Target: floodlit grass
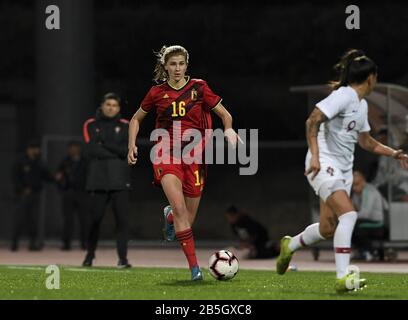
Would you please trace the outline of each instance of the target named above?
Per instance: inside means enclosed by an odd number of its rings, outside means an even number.
[[[207,270],[204,270],[205,281],[197,282],[190,281],[190,273],[187,269],[165,268],[134,268],[122,270],[114,268],[103,268],[99,267],[87,268],[60,266],[60,289],[50,290],[46,288],[46,280],[50,275],[45,272],[46,267],[38,266],[27,267],[23,266],[0,266],[0,299],[145,299],[153,300],[184,299],[216,300],[255,299],[382,299],[408,299],[408,276],[404,274],[380,273],[364,273],[364,277],[368,279],[368,287],[362,291],[339,295],[334,292],[334,272],[289,272],[283,276],[279,276],[273,271],[240,270],[236,277],[229,281],[217,281],[210,276]]]

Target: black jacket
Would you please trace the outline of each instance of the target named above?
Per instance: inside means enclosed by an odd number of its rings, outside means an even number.
[[[88,161],[88,166],[86,184],[86,191],[104,191],[125,190],[130,188],[130,169],[127,163],[128,143],[128,134],[129,122],[121,118],[119,113],[115,118],[106,118],[103,114],[99,107],[94,118],[88,119],[84,124],[83,131],[86,144],[84,149],[84,153]]]
[[[61,162],[58,168],[58,170],[63,176],[61,180],[57,182],[60,189],[64,190],[85,191],[86,181],[87,164],[85,159],[83,156],[76,160],[72,159],[71,157],[67,156]]]
[[[19,159],[15,165],[14,170],[14,176],[15,190],[17,195],[21,195],[24,189],[28,189],[32,192],[38,192],[42,190],[44,181],[50,182],[54,181],[52,176],[47,168],[43,162],[39,158],[35,159],[31,159],[25,155]]]
[[[269,239],[267,230],[258,222],[246,214],[242,214],[235,224],[231,224],[232,231],[243,241],[247,241],[251,243],[257,247],[261,247],[265,246],[265,244]]]

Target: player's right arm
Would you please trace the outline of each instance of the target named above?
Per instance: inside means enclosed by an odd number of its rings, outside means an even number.
[[[244,143],[243,142],[239,136],[232,127],[232,122],[233,120],[231,115],[225,107],[220,102],[212,109],[217,116],[221,119],[224,126],[224,134],[226,139],[235,150],[238,141],[242,144]]]
[[[129,165],[133,165],[136,163],[137,159],[137,150],[136,141],[140,126],[140,124],[143,120],[147,114],[147,112],[145,111],[140,107],[133,116],[129,124],[129,129],[128,150],[128,163]]]
[[[306,170],[305,175],[313,174],[311,178],[313,180],[320,170],[319,149],[317,139],[318,134],[319,130],[321,124],[328,119],[326,116],[319,108],[315,107],[306,122],[306,137],[309,149],[311,153],[311,159],[309,168]]]
[[[388,146],[384,145],[375,139],[367,132],[362,132],[359,134],[358,141],[360,147],[367,151],[371,152],[375,154],[391,157],[399,161],[402,168],[404,169],[408,169],[408,154],[405,154],[402,149],[396,150]]]

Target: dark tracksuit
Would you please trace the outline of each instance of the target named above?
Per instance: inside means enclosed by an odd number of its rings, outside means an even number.
[[[128,143],[128,135],[129,121],[120,118],[120,115],[112,119],[104,116],[99,108],[95,117],[87,120],[84,124],[85,153],[88,159],[88,168],[86,184],[86,189],[90,194],[91,215],[87,246],[88,254],[93,255],[96,249],[99,235],[99,228],[108,204],[112,201],[112,207],[116,221],[117,235],[117,250],[119,259],[127,259],[128,227],[129,202],[130,180],[130,169],[127,163]]]
[[[40,196],[44,181],[54,181],[49,171],[39,158],[31,159],[25,155],[18,160],[14,168],[14,178],[16,197],[17,202],[14,214],[12,234],[12,249],[16,250],[25,225],[28,229],[29,241],[29,249],[37,249],[39,245],[37,242],[39,222]]]
[[[86,160],[82,156],[77,159],[74,159],[68,156],[63,159],[58,168],[58,172],[62,174],[62,179],[57,182],[62,194],[63,218],[63,231],[62,236],[63,248],[68,249],[70,248],[74,229],[74,214],[78,214],[80,243],[82,249],[86,249],[86,233],[88,222],[88,195],[85,190],[87,165]]]
[[[268,234],[266,229],[258,222],[253,219],[249,216],[245,214],[241,214],[236,222],[231,225],[233,233],[239,237],[240,241],[245,242],[249,244],[255,248],[255,252],[250,253],[252,258],[269,258],[277,256],[279,253],[277,249],[273,246],[270,246],[268,242],[269,240]]]

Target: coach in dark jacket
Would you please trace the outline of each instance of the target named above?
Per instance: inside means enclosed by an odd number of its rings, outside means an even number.
[[[112,202],[112,206],[115,217],[117,229],[117,250],[119,258],[118,267],[130,267],[127,258],[128,225],[130,178],[130,171],[126,160],[128,148],[128,121],[120,118],[120,99],[115,93],[107,93],[102,100],[101,107],[97,110],[95,118],[91,118],[84,123],[83,133],[86,144],[85,153],[88,159],[88,167],[86,189],[90,194],[91,216],[88,235],[87,248],[87,254],[83,263],[84,266],[92,266],[98,239],[100,225],[108,204]]]

